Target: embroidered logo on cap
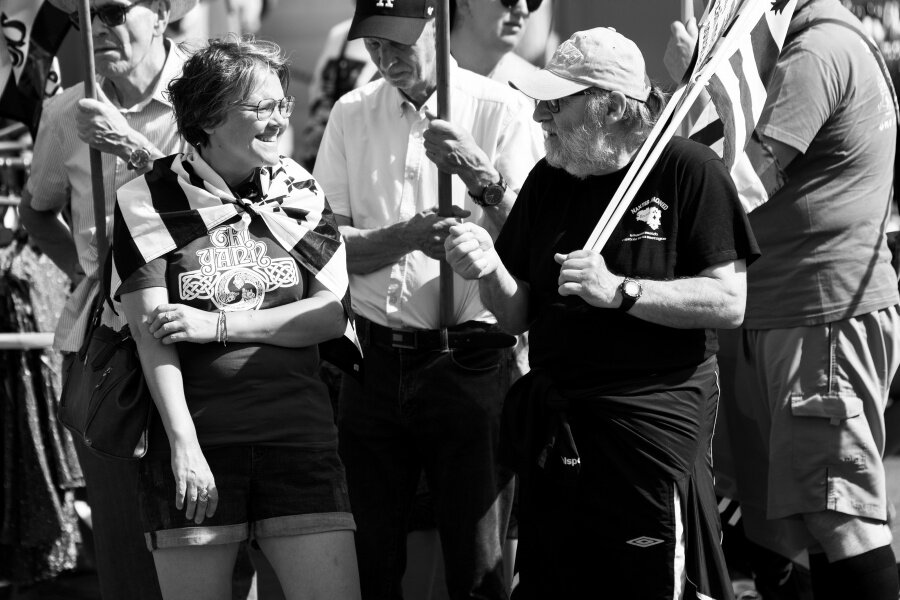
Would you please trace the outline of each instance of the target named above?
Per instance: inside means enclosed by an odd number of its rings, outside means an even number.
[[[393,8],[394,4],[393,0],[378,0],[377,4],[376,2],[376,7],[383,8]]]
[[[568,40],[559,46],[550,62],[553,63],[557,63],[567,67],[583,61],[585,57],[581,51],[569,40]]]
[[[664,540],[649,537],[645,536],[642,536],[628,541],[625,543],[641,548],[645,548],[657,545],[664,542]]]

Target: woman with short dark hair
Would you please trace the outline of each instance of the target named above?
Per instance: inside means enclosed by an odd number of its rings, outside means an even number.
[[[231,573],[240,541],[255,540],[274,567],[287,598],[359,598],[351,513],[344,471],[337,454],[336,431],[326,387],[318,377],[318,343],[333,339],[356,340],[350,325],[345,249],[322,191],[304,168],[278,154],[278,139],[287,126],[295,100],[286,94],[289,70],[277,45],[247,37],[213,41],[186,61],[182,76],[168,86],[179,130],[192,147],[189,152],[157,160],[150,173],[119,189],[114,241],[114,277],[138,350],[159,417],[151,428],[150,450],[141,465],[141,502],[146,534],[165,598],[230,598]]]

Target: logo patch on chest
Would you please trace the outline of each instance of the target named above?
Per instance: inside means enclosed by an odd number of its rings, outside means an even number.
[[[201,269],[186,272],[179,275],[179,293],[182,300],[187,301],[196,299],[209,300],[219,309],[228,311],[253,310],[260,308],[266,293],[282,287],[290,287],[299,284],[299,272],[295,261],[290,258],[270,258],[266,244],[250,238],[249,232],[245,229],[238,230],[231,226],[223,226],[208,233],[211,246],[196,252]]]
[[[627,242],[642,240],[657,241],[665,241],[667,237],[664,227],[664,217],[669,209],[669,205],[656,196],[648,199],[629,209],[629,213],[626,217],[626,227],[625,236],[622,241]]]

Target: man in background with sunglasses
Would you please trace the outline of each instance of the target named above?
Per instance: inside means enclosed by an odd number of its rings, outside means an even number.
[[[183,140],[178,136],[170,104],[163,93],[170,80],[180,75],[185,57],[163,36],[168,23],[181,18],[196,4],[196,0],[91,0],[94,58],[99,79],[98,100],[84,99],[84,84],[75,85],[47,102],[34,146],[32,167],[19,211],[31,238],[70,278],[74,287],[58,323],[54,344],[68,362],[82,345],[92,300],[97,293],[100,271],[95,238],[89,147],[101,150],[107,215],[112,213],[118,187],[150,169],[153,160],[183,149]],[[75,441],[87,486],[100,587],[103,598],[155,599],[161,597],[151,554],[146,548],[138,514],[137,483],[137,462],[113,461],[99,458]],[[76,0],[51,0],[54,5],[70,14],[74,24],[79,27]],[[118,316],[107,310],[103,322],[119,330],[125,323],[122,311]],[[60,217],[60,212],[69,215],[65,223]]]
[[[533,115],[546,132],[546,158],[532,170],[495,244],[488,233],[471,222],[452,226],[445,245],[447,259],[459,275],[479,282],[480,296],[507,332],[530,331],[530,373],[517,382],[504,403],[502,449],[517,466],[520,482],[517,600],[604,598],[731,598],[732,594],[719,541],[719,524],[708,455],[718,396],[713,327],[736,327],[744,316],[745,264],[759,254],[726,167],[708,147],[678,137],[669,142],[601,252],[582,250],[664,107],[664,95],[647,81],[643,57],[635,43],[610,29],[599,28],[576,33],[558,48],[544,69],[510,82],[537,102]]]
[[[529,18],[542,4],[542,0],[450,0],[451,28],[451,52],[461,67],[505,84],[516,76],[536,70],[535,66],[514,52],[525,33]]]
[[[412,501],[423,470],[433,498],[451,598],[507,599],[501,554],[510,512],[513,487],[511,473],[498,466],[499,414],[508,384],[509,350],[515,338],[498,331],[494,317],[480,304],[476,285],[455,277],[451,323],[440,322],[439,261],[443,260],[443,240],[450,225],[470,216],[493,231],[499,231],[525,177],[542,152],[530,123],[531,104],[508,88],[450,63],[450,117],[437,120],[434,0],[358,0],[349,38],[361,38],[383,78],[345,94],[333,107],[313,173],[324,189],[346,241],[351,290],[365,362],[365,382],[344,376],[340,398],[339,441],[357,527],[356,541],[363,597],[367,600],[399,598],[406,559],[407,527]],[[453,217],[442,217],[436,213],[438,169],[452,173]]]

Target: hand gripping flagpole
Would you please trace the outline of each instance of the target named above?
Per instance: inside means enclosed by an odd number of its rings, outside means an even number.
[[[109,244],[106,232],[106,206],[101,152],[93,147],[89,147],[89,153],[92,185],[94,213],[96,230],[97,253],[99,268],[98,274],[102,278],[103,263],[108,252]],[[94,55],[92,37],[92,20],[90,12],[89,0],[80,0],[78,4],[78,11],[82,45],[85,64],[84,80],[85,98],[96,99],[97,95],[96,87]]]
[[[437,85],[437,102],[438,118],[445,120],[450,119],[449,63],[450,30],[449,13],[449,0],[437,0],[436,27]],[[441,327],[453,326],[454,312],[453,271],[447,260],[440,260],[440,311]],[[438,214],[442,217],[452,217],[452,175],[439,170],[438,177]]]

